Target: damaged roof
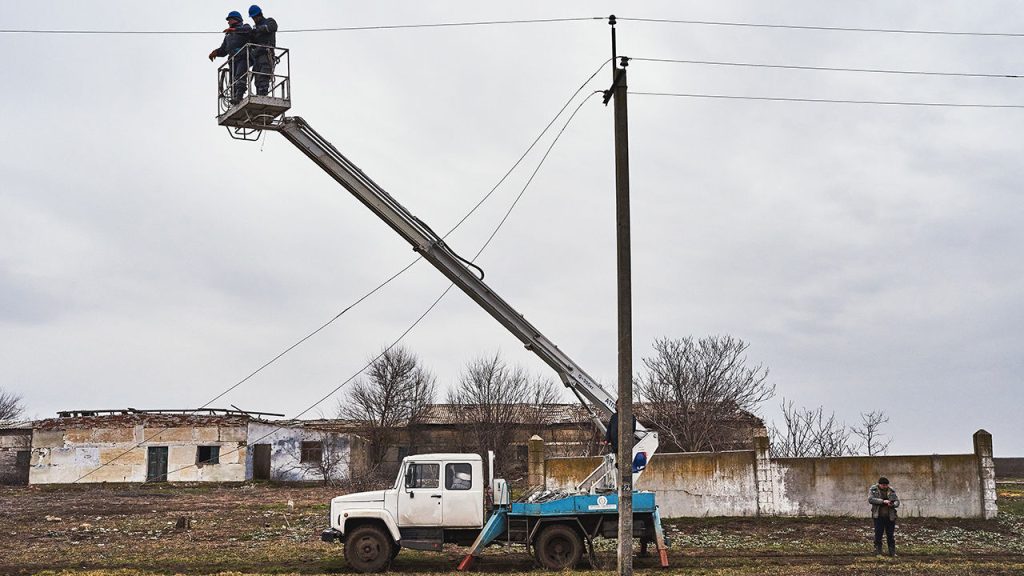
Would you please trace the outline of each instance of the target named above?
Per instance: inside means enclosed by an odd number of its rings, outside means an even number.
[[[34,429],[45,430],[106,428],[115,428],[139,425],[150,427],[245,427],[252,418],[244,415],[232,415],[177,414],[137,412],[139,413],[109,414],[90,416],[73,416],[53,418],[35,421]]]

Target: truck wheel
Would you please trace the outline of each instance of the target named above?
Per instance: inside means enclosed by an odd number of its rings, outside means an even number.
[[[379,526],[365,525],[357,528],[346,538],[344,550],[346,560],[353,569],[361,573],[374,572],[379,572],[386,568],[392,560],[395,547],[389,535],[384,532]]]
[[[535,554],[536,559],[540,565],[549,570],[554,570],[558,571],[574,567],[580,560],[583,550],[583,544],[577,531],[566,525],[554,524],[543,529],[534,542]]]

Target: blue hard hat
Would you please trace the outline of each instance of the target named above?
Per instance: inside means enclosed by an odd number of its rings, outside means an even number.
[[[233,18],[239,20],[239,21],[243,20],[241,13],[237,11],[230,11],[225,19],[229,19],[228,20]]]
[[[248,13],[250,17],[254,17],[262,13],[262,11],[259,6],[254,4],[249,7],[248,12]]]

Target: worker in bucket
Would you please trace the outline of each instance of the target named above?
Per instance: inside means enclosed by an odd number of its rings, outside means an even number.
[[[881,477],[876,484],[870,487],[868,501],[872,508],[872,515],[874,522],[874,553],[879,556],[882,552],[882,534],[886,535],[888,556],[895,556],[896,549],[894,532],[897,515],[897,509],[900,504],[899,498],[886,477]]]
[[[251,5],[248,11],[250,17],[254,21],[250,43],[254,45],[252,48],[251,63],[254,76],[254,81],[257,95],[265,95],[269,93],[273,78],[275,61],[274,47],[276,47],[276,32],[278,28],[276,21],[272,18],[268,18],[263,15],[261,8],[257,5]]]
[[[224,31],[225,37],[220,47],[210,52],[209,57],[211,61],[218,57],[229,57],[231,89],[230,101],[232,105],[238,104],[245,94],[247,86],[247,64],[245,54],[241,52],[243,47],[250,42],[251,27],[244,22],[239,11],[231,11],[227,16],[228,27]]]

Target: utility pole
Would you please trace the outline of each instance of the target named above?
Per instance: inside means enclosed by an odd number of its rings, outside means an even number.
[[[618,478],[618,572],[620,576],[633,576],[632,454],[634,442],[632,376],[631,264],[627,107],[627,74],[628,58],[617,59],[615,16],[611,15],[608,20],[611,27],[613,84],[604,94],[604,104],[614,98],[614,126],[615,148],[617,257],[618,343],[618,443],[617,454]]]

